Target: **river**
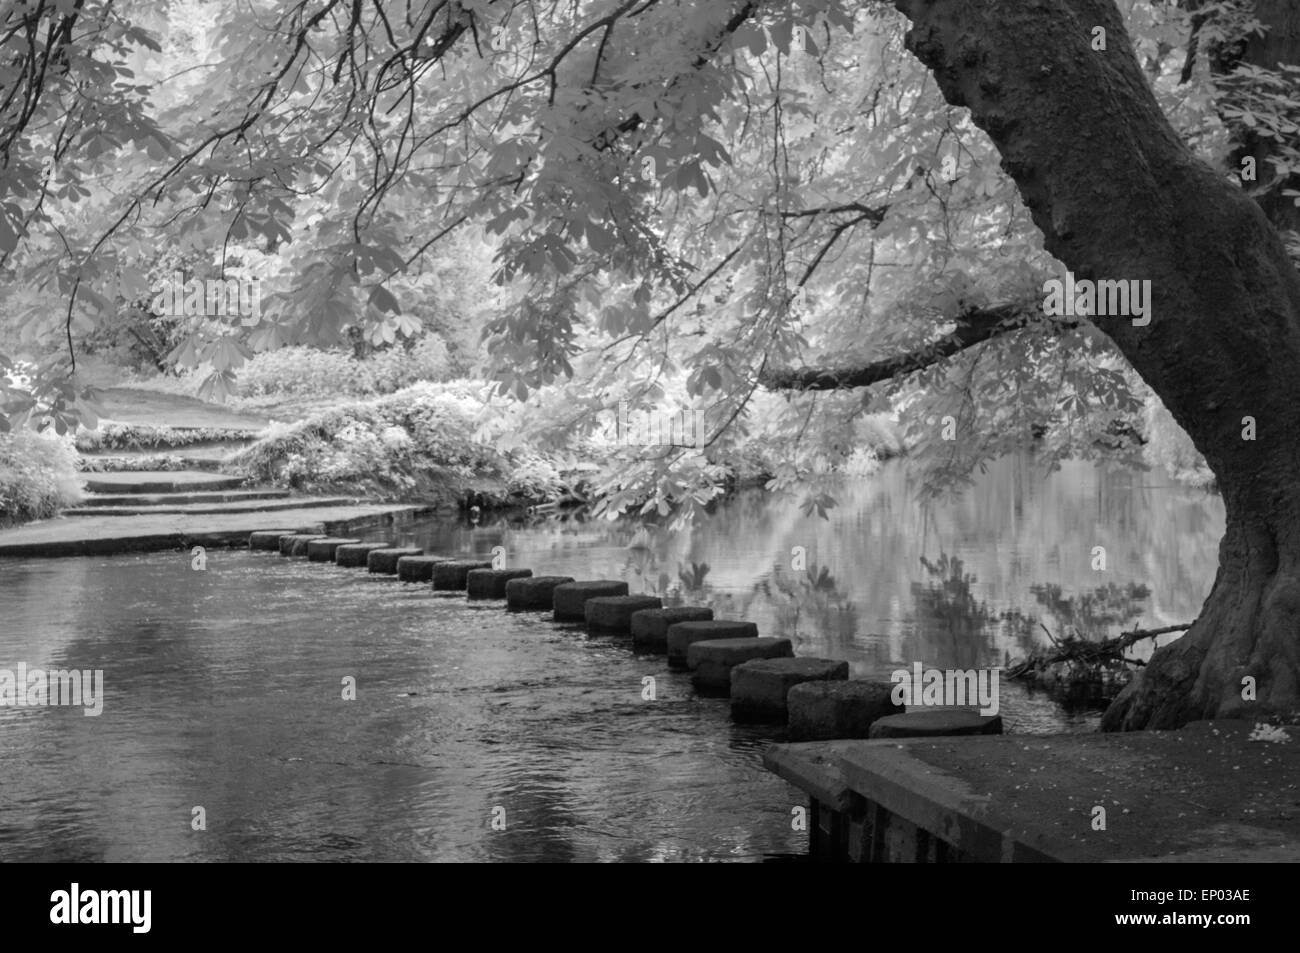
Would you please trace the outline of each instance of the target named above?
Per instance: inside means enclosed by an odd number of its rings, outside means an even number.
[[[533,861],[759,860],[802,852],[807,836],[790,828],[799,793],[761,768],[758,754],[780,731],[731,725],[725,700],[701,699],[657,658],[637,658],[617,639],[588,639],[581,631],[352,570],[260,553],[216,550],[197,572],[187,552],[0,562],[0,667],[101,669],[105,687],[103,714],[89,718],[78,708],[0,707],[0,860],[93,861]],[[1023,457],[997,461],[961,498],[922,505],[902,461],[843,487],[829,520],[802,517],[797,501],[748,490],[721,504],[707,522],[679,534],[575,517],[432,521],[403,528],[396,539],[438,552],[488,554],[504,546],[510,565],[581,578],[625,578],[631,590],[714,607],[718,618],[744,618],[794,641],[797,654],[848,659],[855,677],[885,677],[898,667],[994,667],[1070,629],[1091,637],[1194,619],[1213,579],[1224,515],[1218,498],[1158,476],[1072,463],[1048,476]],[[1100,712],[1069,710],[1003,680],[1000,703],[1008,732],[1092,731]],[[641,699],[646,675],[656,678],[656,699]],[[343,700],[345,678],[356,679],[356,700]]]

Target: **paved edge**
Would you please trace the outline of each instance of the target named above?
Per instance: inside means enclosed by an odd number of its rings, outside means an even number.
[[[230,547],[246,547],[250,533],[265,528],[266,520],[246,519],[240,526],[227,529],[205,530],[179,530],[161,533],[46,541],[26,543],[0,543],[0,557],[59,557],[115,554],[187,549],[197,545],[211,548]],[[305,511],[306,521],[294,526],[301,532],[318,532],[337,536],[363,529],[403,522],[438,512],[438,508],[429,506],[396,506],[342,519],[310,520],[310,511]],[[282,518],[293,511],[280,511],[273,514],[285,522],[295,522]],[[246,513],[242,517],[254,517],[260,514]]]

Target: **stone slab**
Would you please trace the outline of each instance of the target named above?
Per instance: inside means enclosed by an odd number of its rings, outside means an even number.
[[[434,563],[431,580],[433,589],[437,591],[455,591],[464,592],[467,588],[467,578],[470,571],[478,569],[491,569],[492,561],[461,560],[449,559]]]
[[[787,720],[790,742],[827,741],[837,739],[867,739],[873,723],[882,718],[904,713],[904,706],[895,705],[892,699],[894,683],[885,681],[836,680],[805,682],[792,687],[787,694]]]
[[[784,723],[787,719],[787,694],[793,686],[807,681],[828,680],[846,680],[849,672],[848,662],[840,660],[810,658],[775,658],[746,662],[731,668],[731,713],[734,720],[749,722],[773,722]]]
[[[588,599],[600,596],[620,596],[629,594],[627,582],[616,580],[583,580],[558,585],[553,591],[553,617],[556,622],[585,622],[585,603]]]
[[[1003,726],[1000,716],[982,716],[973,711],[958,709],[914,709],[904,713],[891,715],[877,720],[871,727],[869,738],[889,738],[985,735],[1002,734]]]
[[[584,605],[584,617],[589,634],[598,634],[631,636],[630,624],[631,617],[636,611],[662,608],[662,600],[658,597],[643,595],[627,595],[623,596],[599,596],[587,600]]]
[[[471,570],[467,575],[466,590],[468,599],[506,599],[506,585],[512,580],[532,577],[532,569],[504,569],[480,568]]]
[[[729,694],[731,670],[737,665],[753,660],[794,657],[792,641],[782,638],[730,638],[728,639],[696,641],[687,646],[686,666],[692,673],[692,685],[699,694],[724,696]]]
[[[666,635],[668,668],[682,670],[686,668],[687,651],[690,644],[697,641],[736,638],[758,638],[757,624],[733,620],[709,620],[674,623],[668,627]]]
[[[508,581],[505,587],[505,597],[507,601],[507,609],[511,611],[553,611],[553,590],[560,585],[573,582],[574,578],[567,576],[534,576],[530,578]]]
[[[406,556],[418,556],[424,554],[422,548],[408,547],[390,547],[371,552],[367,557],[367,568],[370,573],[396,576],[398,560]]]
[[[712,621],[714,612],[710,607],[694,606],[680,606],[657,609],[645,609],[633,613],[630,622],[630,627],[634,651],[643,654],[667,654],[667,629],[676,622],[695,621]]]

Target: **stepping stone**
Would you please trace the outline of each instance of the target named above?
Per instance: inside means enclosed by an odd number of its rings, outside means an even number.
[[[308,541],[326,537],[324,534],[291,534],[279,538],[279,551],[281,556],[306,556],[306,546]]]
[[[432,555],[409,555],[398,558],[396,565],[396,572],[399,580],[406,582],[431,582],[435,565],[441,562],[447,561],[448,557]]]
[[[911,711],[879,719],[871,726],[869,734],[870,739],[980,735],[995,735],[1003,733],[1003,725],[1000,716],[980,716],[977,711],[957,709]]]
[[[701,620],[674,623],[667,628],[666,639],[667,661],[670,669],[684,670],[687,664],[686,659],[688,646],[692,643],[700,641],[741,638],[758,638],[758,630],[756,624],[748,622],[729,620]]]
[[[389,548],[390,544],[386,543],[350,543],[339,546],[336,550],[334,558],[337,565],[351,568],[368,566],[368,556],[372,552]]]
[[[308,541],[307,546],[307,557],[310,562],[333,562],[336,550],[342,545],[360,543],[359,539],[345,538],[324,537]]]
[[[291,529],[256,531],[250,534],[248,544],[249,550],[259,550],[278,551],[280,537],[294,534],[298,531]]]
[[[486,569],[492,569],[492,561],[452,560],[448,559],[434,564],[432,574],[432,588],[437,591],[466,591],[468,574],[471,570]]]
[[[499,570],[488,568],[486,569],[473,569],[468,573],[466,585],[468,599],[505,599],[507,583],[513,580],[532,577],[532,569],[511,569]]]
[[[585,602],[591,598],[607,596],[623,596],[628,594],[627,582],[610,580],[589,580],[565,583],[555,587],[553,591],[553,621],[566,622],[585,622]]]
[[[373,551],[368,554],[366,563],[369,573],[393,575],[397,574],[399,558],[423,555],[423,550],[419,548],[405,548],[393,547]]]
[[[826,680],[848,680],[849,667],[847,661],[812,658],[780,658],[746,662],[734,667],[731,672],[731,713],[733,720],[745,722],[765,722],[784,723],[787,719],[787,696],[792,687],[803,682]]]
[[[246,477],[191,471],[128,471],[124,472],[102,472],[87,474],[83,481],[87,492],[113,494],[151,494],[234,489],[244,485]]]
[[[553,607],[553,592],[558,586],[575,581],[570,576],[535,576],[530,578],[508,580],[505,586],[505,595],[508,611],[551,611]]]
[[[894,704],[892,697],[894,682],[851,680],[847,681],[815,681],[794,685],[787,694],[789,738],[791,742],[822,741],[844,739],[869,739],[871,726],[878,720],[903,713],[903,706]]]
[[[631,635],[630,622],[632,614],[638,611],[662,608],[662,600],[658,597],[642,595],[625,595],[623,596],[602,596],[589,599],[584,603],[584,616],[589,634],[602,634]]]
[[[634,651],[643,654],[665,654],[667,650],[667,627],[679,622],[696,621],[712,621],[714,611],[709,607],[683,606],[658,609],[644,609],[633,613],[630,622]]]
[[[730,693],[731,670],[737,665],[757,659],[791,658],[794,654],[791,640],[782,638],[729,638],[693,642],[687,647],[686,660],[687,668],[692,671],[692,684],[698,694],[726,696]]]

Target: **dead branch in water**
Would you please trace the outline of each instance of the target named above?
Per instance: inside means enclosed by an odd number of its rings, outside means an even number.
[[[1004,673],[1009,679],[1021,678],[1044,670],[1053,665],[1063,663],[1086,666],[1102,666],[1118,663],[1140,666],[1145,664],[1142,660],[1125,658],[1124,654],[1133,644],[1144,639],[1174,632],[1184,631],[1192,627],[1189,623],[1144,630],[1140,629],[1123,632],[1117,637],[1094,642],[1070,634],[1058,640],[1044,625],[1043,627],[1056,651],[1048,653],[1036,653],[1008,667]]]

